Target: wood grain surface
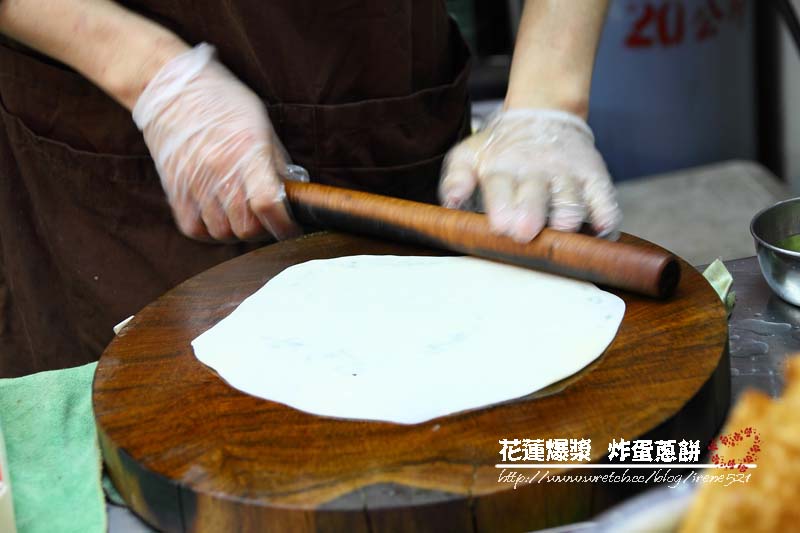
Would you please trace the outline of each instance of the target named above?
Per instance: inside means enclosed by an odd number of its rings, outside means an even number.
[[[286,267],[308,260],[358,254],[439,254],[430,250],[334,233],[320,233],[263,248],[216,267],[180,285],[138,313],[107,348],[98,365],[93,391],[94,410],[105,461],[116,487],[133,509],[149,523],[165,531],[327,531],[336,532],[463,531],[483,532],[526,531],[586,519],[643,486],[639,484],[536,483],[517,486],[498,482],[501,438],[590,438],[593,461],[604,461],[610,440],[643,438],[699,439],[704,447],[719,427],[728,408],[730,383],[725,311],[708,283],[686,263],[676,294],[665,302],[613,290],[626,301],[627,311],[616,338],[601,359],[547,395],[537,395],[412,426],[322,418],[239,392],[195,359],[189,342],[230,313],[245,298]],[[624,243],[647,244],[623,234]],[[486,354],[502,365],[502,354]],[[560,473],[597,472],[571,470]]]
[[[672,295],[679,281],[680,269],[676,257],[663,249],[642,247],[630,243],[605,240],[581,233],[563,232],[545,228],[529,243],[519,243],[507,236],[499,236],[491,230],[487,215],[320,184],[286,181],[285,186],[293,214],[300,222],[323,229],[344,231],[412,244],[427,246],[500,261],[631,291],[653,297],[664,298]]]

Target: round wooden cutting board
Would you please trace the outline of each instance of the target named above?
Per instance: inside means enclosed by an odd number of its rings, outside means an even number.
[[[601,358],[548,396],[538,395],[413,426],[322,418],[239,392],[194,358],[190,341],[233,311],[239,303],[286,267],[312,259],[361,254],[434,255],[436,251],[335,233],[321,233],[269,246],[218,266],[182,284],[139,312],[108,347],[99,362],[93,388],[94,410],[105,463],[118,490],[135,511],[153,526],[166,531],[333,531],[337,532],[430,531],[525,531],[586,519],[632,491],[654,486],[644,484],[540,482],[518,484],[499,482],[500,439],[591,439],[593,461],[605,461],[611,439],[698,439],[703,450],[720,426],[728,407],[730,384],[725,310],[709,284],[689,265],[681,261],[682,279],[675,296],[665,302],[615,291],[628,305],[617,337]],[[598,473],[598,470],[562,470],[551,474]],[[502,354],[486,354],[502,365]],[[623,241],[646,244],[624,234]],[[522,475],[532,476],[536,470],[518,470]]]

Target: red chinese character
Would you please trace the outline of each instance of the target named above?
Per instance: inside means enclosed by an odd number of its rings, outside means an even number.
[[[711,37],[715,36],[718,32],[717,26],[712,19],[712,17],[707,8],[700,7],[695,11],[694,22],[697,29],[695,35],[697,41],[703,41]]]

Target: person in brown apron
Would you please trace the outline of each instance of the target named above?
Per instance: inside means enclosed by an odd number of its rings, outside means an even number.
[[[82,69],[72,46],[57,46],[58,36],[19,22],[27,2],[0,3],[0,37],[0,374],[1,378],[95,361],[112,335],[112,326],[188,277],[260,245],[236,239],[292,236],[297,230],[273,185],[289,160],[306,168],[313,181],[435,203],[442,164],[448,150],[469,132],[468,72],[469,54],[442,1],[419,0],[314,2],[303,0],[259,2],[144,1],[123,2],[124,8],[105,0],[92,3],[51,2],[40,20],[55,21],[76,31],[75,49],[105,59],[92,63],[100,70]],[[483,140],[462,151],[441,190],[446,206],[458,207],[477,185],[460,183],[466,159],[493,161],[492,154],[510,149]],[[143,53],[148,59],[132,70],[142,77],[141,87],[122,84],[118,73]],[[496,120],[493,139],[508,138],[508,121]],[[237,175],[238,187],[219,186],[221,175]],[[105,46],[80,46],[85,35],[98,36]],[[192,202],[206,195],[210,182],[217,202]],[[581,128],[568,125],[556,134],[568,138]],[[232,215],[231,206],[243,204],[250,209]],[[268,184],[254,193],[246,182]],[[33,51],[38,48],[63,63]]]

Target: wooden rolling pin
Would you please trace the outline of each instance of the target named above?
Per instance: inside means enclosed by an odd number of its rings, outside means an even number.
[[[675,257],[667,252],[624,243],[614,242],[582,234],[562,232],[546,228],[528,244],[519,244],[511,238],[492,234],[486,215],[324,185],[285,181],[286,193],[294,215],[303,224],[365,234],[405,242],[411,242],[522,266],[664,299],[674,292],[680,277],[680,267]]]

